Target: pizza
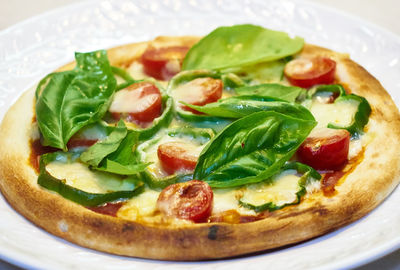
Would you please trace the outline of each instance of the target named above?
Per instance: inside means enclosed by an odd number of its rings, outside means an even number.
[[[32,222],[50,233],[84,247],[121,255],[167,260],[198,260],[222,258],[254,253],[301,242],[330,232],[361,218],[378,206],[393,190],[399,182],[400,118],[398,110],[390,96],[376,79],[347,55],[306,43],[303,39],[254,25],[246,24],[217,28],[205,37],[159,37],[151,41],[124,45],[112,49],[75,54],[75,61],[46,76],[33,88],[24,93],[5,115],[0,130],[0,189],[11,206]]]

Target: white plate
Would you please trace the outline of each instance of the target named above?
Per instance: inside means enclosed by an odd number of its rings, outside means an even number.
[[[129,42],[147,40],[159,35],[204,34],[218,26],[250,22],[304,37],[306,41],[350,54],[352,58],[360,63],[381,81],[399,106],[400,102],[400,65],[399,61],[400,39],[386,31],[363,21],[320,6],[296,0],[276,1],[272,0],[236,1],[229,0],[207,1],[198,0],[116,1],[97,1],[93,0],[53,11],[23,22],[0,33],[0,115],[1,119],[10,105],[24,91],[53,69],[73,59],[73,52],[106,48]],[[154,269],[172,268],[177,269],[202,269],[206,267],[216,269],[249,269],[265,267],[272,269],[335,268],[352,267],[371,261],[400,247],[400,234],[394,228],[400,228],[400,213],[397,209],[400,202],[400,189],[397,189],[386,201],[370,214],[359,221],[325,236],[288,248],[257,255],[226,260],[199,262],[164,262],[115,256],[81,248],[48,234],[30,223],[18,214],[0,197],[0,258],[22,267],[32,267],[46,269]]]

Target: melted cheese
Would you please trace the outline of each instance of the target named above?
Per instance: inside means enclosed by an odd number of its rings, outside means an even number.
[[[358,106],[358,102],[353,100],[349,100],[344,102],[328,104],[324,104],[316,100],[312,102],[311,108],[311,112],[315,118],[318,123],[316,128],[320,128],[327,127],[328,123],[333,123],[338,125],[347,126],[351,123],[356,112]]]
[[[299,191],[299,184],[298,184],[300,177],[296,175],[296,171],[289,170],[273,178],[271,183],[267,182],[263,182],[256,184],[248,185],[246,189],[243,194],[242,201],[248,203],[255,205],[261,205],[269,202],[273,202],[277,206],[289,203],[295,202],[297,199],[296,193]]]

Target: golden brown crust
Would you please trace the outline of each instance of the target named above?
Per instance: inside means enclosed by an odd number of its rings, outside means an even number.
[[[400,149],[400,117],[397,108],[381,84],[364,69],[345,56],[316,46],[306,45],[301,55],[323,55],[331,57],[338,63],[337,80],[344,83],[355,93],[366,97],[373,108],[368,127],[368,134],[372,138],[365,149],[363,160],[345,180],[336,188],[337,194],[332,197],[326,197],[319,193],[308,197],[300,205],[289,207],[275,212],[263,220],[241,224],[227,224],[221,223],[161,226],[157,225],[148,225],[95,213],[46,190],[37,185],[35,172],[28,162],[30,150],[29,143],[33,113],[33,109],[27,113],[26,108],[33,108],[34,96],[33,89],[23,95],[6,115],[0,128],[0,189],[10,204],[19,212],[33,222],[53,234],[82,246],[116,254],[148,258],[172,260],[196,260],[234,256],[265,250],[298,242],[329,232],[360,218],[369,212],[387,197],[397,184],[399,179],[400,157],[397,153]],[[144,42],[114,48],[109,51],[109,57],[112,64],[121,65],[140,56],[149,43]],[[198,38],[173,38],[163,37],[156,39],[156,43],[193,44]],[[68,64],[64,69],[72,68]]]

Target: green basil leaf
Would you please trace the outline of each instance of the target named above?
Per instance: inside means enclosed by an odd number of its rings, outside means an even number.
[[[278,172],[285,162],[289,160],[317,123],[315,121],[305,120],[290,117],[279,113],[262,111],[251,114],[234,122],[211,140],[203,150],[200,156],[194,172],[194,179],[204,180],[213,187],[231,187],[263,181]]]
[[[187,106],[205,114],[212,116],[230,118],[240,118],[255,112],[264,111],[273,111],[297,118],[308,120],[314,120],[314,118],[310,111],[301,105],[293,103],[291,103],[271,97],[258,95],[251,95],[247,96],[235,96],[219,100],[216,102],[207,104],[202,106],[199,106],[183,103]]]
[[[297,37],[292,39],[286,33],[270,30],[259,26],[248,24],[225,27],[220,27],[216,29],[202,39],[191,48],[183,61],[182,70],[207,69],[220,70],[233,67],[245,66],[268,61],[272,61],[283,58],[296,53],[302,49],[304,43],[303,39]]]
[[[151,163],[145,163],[141,162],[137,156],[134,151],[138,142],[139,133],[132,131],[128,131],[126,136],[120,143],[117,149],[106,157],[103,160],[97,167],[93,167],[93,169],[124,175],[133,175],[138,173],[144,170]]]
[[[241,95],[254,95],[267,96],[277,98],[291,102],[295,102],[299,96],[305,94],[307,90],[303,89],[304,88],[289,86],[285,86],[280,84],[276,84],[270,83],[272,84],[261,84],[257,85],[240,87],[235,89],[236,94]]]
[[[75,53],[77,64],[75,70],[55,73],[50,77],[44,89],[38,92],[38,98],[36,104],[36,116],[39,128],[43,136],[43,144],[57,148],[67,150],[66,144],[71,136],[84,126],[97,121],[102,118],[109,106],[110,98],[115,91],[116,81],[112,73],[105,50],[88,53]]]
[[[119,121],[117,126],[113,130],[105,139],[98,142],[93,145],[86,150],[80,157],[81,161],[89,165],[97,167],[102,160],[108,155],[113,152],[117,150],[122,140],[126,137],[127,133],[127,129],[123,121]]]
[[[134,185],[132,190],[125,190],[117,191],[106,193],[94,193],[86,192],[82,190],[78,189],[66,184],[65,181],[56,178],[50,175],[46,170],[46,165],[53,161],[63,159],[69,159],[68,154],[57,152],[48,154],[42,155],[40,159],[40,173],[37,181],[39,185],[45,188],[56,192],[65,198],[75,202],[84,206],[95,206],[103,204],[109,202],[118,200],[127,199],[137,195],[144,191],[144,186],[143,182],[137,181],[132,182]]]
[[[300,203],[301,199],[306,193],[306,187],[309,182],[314,181],[321,179],[321,175],[316,171],[312,168],[304,164],[296,162],[291,162],[284,165],[282,169],[278,174],[280,174],[285,171],[290,170],[295,170],[302,175],[298,181],[298,188],[295,194],[296,196],[294,201],[283,203],[278,204],[275,202],[270,201],[260,205],[255,205],[244,201],[243,198],[239,200],[239,205],[243,206],[243,207],[251,209],[258,213],[259,212],[268,211],[270,212],[278,210],[290,205],[295,205]],[[275,185],[280,184],[273,181],[280,181],[272,179],[267,180],[269,185]]]
[[[171,137],[189,137],[193,140],[199,141],[201,143],[205,143],[209,141],[215,134],[214,130],[213,130],[209,128],[198,128],[187,126],[185,127],[181,127],[173,129],[168,130],[167,134]]]

